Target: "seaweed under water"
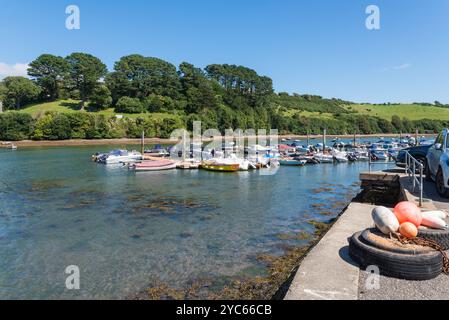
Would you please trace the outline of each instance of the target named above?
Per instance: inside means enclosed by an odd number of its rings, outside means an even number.
[[[261,300],[282,299],[294,274],[300,263],[306,254],[321,238],[330,228],[336,219],[332,219],[326,222],[320,222],[312,220],[308,222],[315,228],[314,234],[304,232],[300,232],[296,235],[290,235],[286,237],[279,235],[281,239],[286,240],[294,239],[305,240],[310,240],[308,244],[299,246],[283,244],[284,253],[280,256],[269,254],[259,254],[255,257],[259,262],[264,264],[266,268],[266,276],[259,276],[252,278],[232,277],[222,285],[218,279],[199,279],[194,281],[186,288],[174,288],[164,283],[154,282],[141,292],[131,297],[132,299],[141,300],[195,300],[199,299],[218,300]]]

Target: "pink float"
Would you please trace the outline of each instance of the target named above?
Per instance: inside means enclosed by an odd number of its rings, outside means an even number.
[[[394,209],[394,213],[398,220],[400,224],[407,222],[414,224],[417,228],[421,225],[422,221],[421,211],[419,207],[415,204],[411,202],[406,201],[404,202],[399,202]]]

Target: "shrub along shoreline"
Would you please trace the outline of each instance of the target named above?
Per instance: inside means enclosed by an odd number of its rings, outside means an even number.
[[[67,113],[47,112],[39,117],[35,118],[28,114],[17,112],[0,113],[0,141],[15,141],[28,140],[43,141],[79,139],[93,140],[100,139],[139,139],[144,131],[145,136],[166,139],[175,129],[184,128],[191,130],[193,121],[198,120],[203,121],[203,128],[216,128],[224,134],[224,129],[219,127],[215,121],[200,115],[183,116],[167,114],[155,116],[151,114],[136,118],[109,116],[86,112]],[[420,134],[432,134],[441,130],[449,125],[449,121],[435,120],[420,120],[410,121],[404,131],[398,131],[388,120],[350,114],[332,119],[324,119],[300,117],[296,118],[286,118],[284,123],[276,124],[276,119],[268,122],[272,124],[267,127],[258,125],[255,130],[277,128],[280,135],[320,135],[326,128],[329,135],[351,135],[355,133],[359,135],[382,134],[396,134],[408,132],[414,133],[416,127]],[[237,127],[225,127],[234,129],[238,128],[244,130],[251,128],[245,125]]]

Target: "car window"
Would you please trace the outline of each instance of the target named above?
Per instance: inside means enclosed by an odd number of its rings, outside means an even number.
[[[439,134],[436,139],[435,142],[435,144],[443,144],[444,141],[443,136],[442,134]]]

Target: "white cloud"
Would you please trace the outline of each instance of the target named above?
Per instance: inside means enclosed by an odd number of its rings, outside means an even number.
[[[393,67],[394,70],[402,70],[407,69],[411,67],[411,64],[407,63],[406,63],[396,66]]]
[[[384,67],[382,70],[382,71],[387,72],[392,70],[397,71],[409,69],[412,65],[408,63],[405,63],[403,64],[391,67]]]
[[[13,65],[10,65],[6,63],[0,62],[0,79],[10,76],[22,76],[27,77],[27,74],[28,64],[25,64],[17,63]]]

